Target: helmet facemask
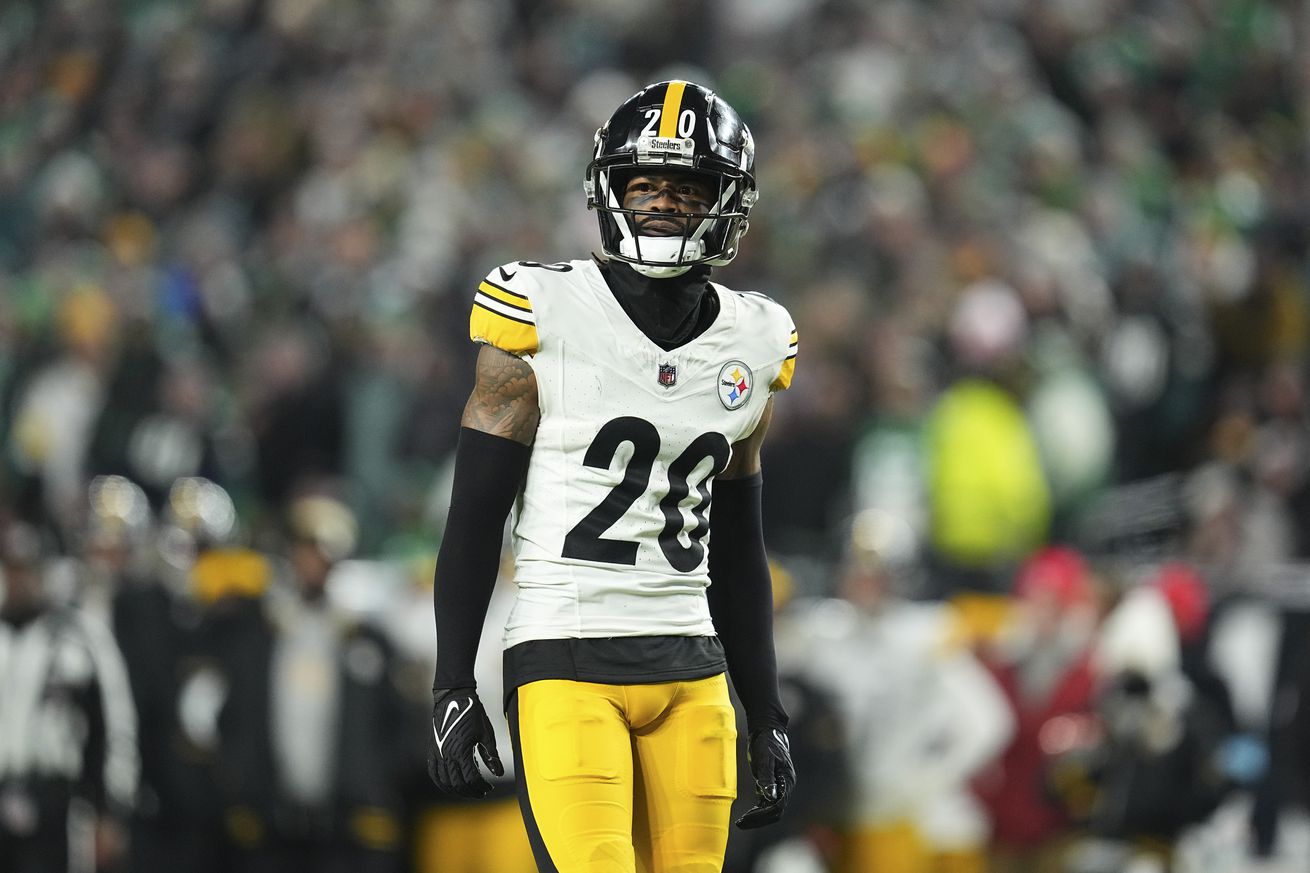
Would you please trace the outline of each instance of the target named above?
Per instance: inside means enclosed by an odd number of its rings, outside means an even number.
[[[695,154],[695,143],[689,138],[640,137],[633,152],[602,156],[600,145],[605,135],[605,129],[597,131],[597,156],[588,167],[584,188],[588,197],[588,206],[598,212],[603,251],[611,258],[629,263],[637,272],[656,278],[675,277],[700,264],[715,266],[728,264],[737,254],[739,240],[748,228],[748,214],[757,197],[754,180],[750,172],[714,155]],[[664,174],[672,172],[694,173],[711,181],[710,205],[707,211],[670,213],[623,207],[626,183],[641,173]],[[655,216],[686,224],[681,234],[664,236],[640,234],[639,225]]]

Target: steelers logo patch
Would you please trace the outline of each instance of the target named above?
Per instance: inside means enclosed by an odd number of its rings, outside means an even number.
[[[750,400],[755,385],[751,369],[742,361],[731,361],[723,365],[719,373],[717,389],[719,397],[724,407],[729,410],[739,409]]]

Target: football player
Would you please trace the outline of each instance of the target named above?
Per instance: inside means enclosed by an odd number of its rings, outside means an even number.
[[[762,538],[760,453],[775,394],[790,385],[798,343],[787,310],[760,294],[737,292],[709,280],[711,268],[734,259],[756,197],[753,137],[736,112],[714,92],[693,83],[669,80],[648,86],[622,104],[598,133],[584,188],[600,223],[603,257],[548,264],[520,260],[493,269],[474,294],[469,333],[479,349],[475,386],[463,414],[449,518],[435,573],[438,648],[429,772],[444,791],[475,798],[488,790],[477,759],[498,775],[503,770],[487,714],[475,688],[472,666],[500,554],[504,521],[511,512],[517,598],[504,633],[505,704],[515,759],[521,808],[541,871],[719,871],[736,784],[736,725],[727,683],[729,674],[746,713],[749,759],[758,802],[736,822],[750,829],[780,818],[795,780],[778,688],[772,633],[770,577]]]

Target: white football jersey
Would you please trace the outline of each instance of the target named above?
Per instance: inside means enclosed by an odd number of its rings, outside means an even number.
[[[708,524],[714,477],[728,465],[731,445],[753,433],[771,393],[790,385],[796,351],[796,331],[785,309],[762,295],[736,292],[714,283],[721,308],[713,324],[697,338],[671,351],[662,350],[629,319],[592,260],[554,264],[510,263],[492,272],[478,287],[470,320],[470,337],[519,356],[531,365],[537,380],[540,418],[525,483],[511,518],[518,596],[506,628],[506,647],[530,640],[661,635],[704,636],[715,634],[706,601]]]

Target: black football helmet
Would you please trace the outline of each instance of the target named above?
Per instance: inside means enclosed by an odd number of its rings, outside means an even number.
[[[638,271],[652,277],[677,276],[697,264],[726,265],[736,256],[740,239],[748,229],[748,215],[758,196],[753,170],[754,144],[750,131],[735,110],[713,92],[697,84],[674,80],[649,85],[623,103],[596,133],[594,157],[587,168],[584,184],[589,208],[597,210],[603,250],[608,257],[629,263]],[[710,191],[718,191],[708,211],[688,214],[684,233],[672,236],[644,236],[638,233],[638,222],[659,213],[622,207],[626,182],[640,171],[676,169],[704,175]]]

